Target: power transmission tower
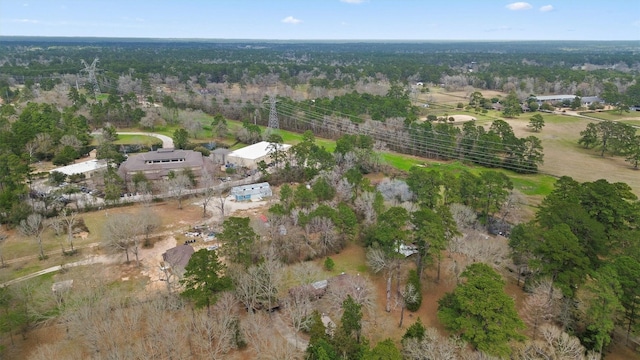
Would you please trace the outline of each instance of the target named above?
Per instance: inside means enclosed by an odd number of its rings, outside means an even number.
[[[92,83],[94,95],[100,93],[100,89],[97,81],[96,74],[96,70],[97,72],[96,66],[100,59],[96,58],[95,58],[91,64],[92,65],[88,65],[82,58],[81,61],[82,65],[86,67],[85,68],[80,70],[87,73],[89,78],[88,80],[91,85]]]
[[[268,128],[275,129],[279,129],[279,122],[277,113],[276,104],[277,101],[275,95],[271,95],[269,98],[270,106],[269,120],[268,124]]]

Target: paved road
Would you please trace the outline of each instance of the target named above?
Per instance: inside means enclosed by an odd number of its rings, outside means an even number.
[[[16,283],[40,276],[45,274],[59,271],[65,268],[94,264],[99,263],[114,263],[118,260],[116,256],[111,256],[99,255],[97,256],[92,256],[88,258],[75,262],[62,265],[59,265],[48,268],[17,278],[11,280],[4,283],[0,284],[0,287],[5,287],[10,285]]]
[[[163,143],[162,147],[165,148],[174,148],[174,144],[172,138],[168,136],[160,134],[155,133],[139,132],[117,132],[117,134],[126,135],[136,135],[151,136],[160,139]],[[101,133],[100,131],[96,131],[91,133],[91,135],[100,135]]]

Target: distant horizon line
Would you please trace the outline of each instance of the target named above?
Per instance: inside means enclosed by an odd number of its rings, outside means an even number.
[[[162,37],[140,37],[98,36],[38,35],[0,35],[0,39],[35,39],[94,39],[123,40],[141,40],[184,41],[199,41],[250,42],[390,42],[405,43],[409,42],[413,43],[428,42],[638,42],[640,46],[640,40],[588,40],[566,39],[521,39],[517,40],[513,39],[272,39],[250,38],[216,38]]]

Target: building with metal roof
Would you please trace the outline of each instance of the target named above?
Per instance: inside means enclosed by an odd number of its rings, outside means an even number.
[[[233,187],[230,192],[236,201],[242,201],[261,200],[265,197],[269,197],[272,196],[272,191],[268,182],[262,182],[264,183],[259,183],[240,186]]]
[[[272,143],[266,141],[262,141],[231,152],[226,156],[227,162],[234,164],[237,167],[245,167],[251,169],[257,169],[257,164],[264,160],[267,164],[273,161],[271,159],[271,154],[273,151]],[[286,144],[276,144],[283,153],[286,153],[290,149],[292,145]]]
[[[84,174],[88,178],[98,171],[106,168],[107,164],[106,160],[91,159],[93,160],[90,160],[61,167],[52,170],[49,172],[54,172],[54,171],[62,173],[68,176],[79,174]]]
[[[573,101],[576,97],[576,95],[548,95],[546,96],[535,96],[535,100],[539,103],[550,102],[556,102]],[[604,100],[596,96],[586,96],[581,98],[581,104],[586,105],[590,105],[596,102],[604,104]]]

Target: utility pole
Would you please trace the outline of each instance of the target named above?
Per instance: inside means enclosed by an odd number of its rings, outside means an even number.
[[[96,70],[97,72],[96,66],[100,59],[96,58],[95,58],[91,64],[92,65],[88,65],[82,58],[81,61],[82,65],[86,67],[85,68],[80,70],[88,73],[88,80],[93,86],[94,95],[100,93],[100,89],[97,81],[96,74]]]
[[[269,98],[270,106],[269,120],[268,124],[268,128],[275,129],[279,129],[279,122],[277,113],[276,104],[277,101],[275,95],[271,95]]]

